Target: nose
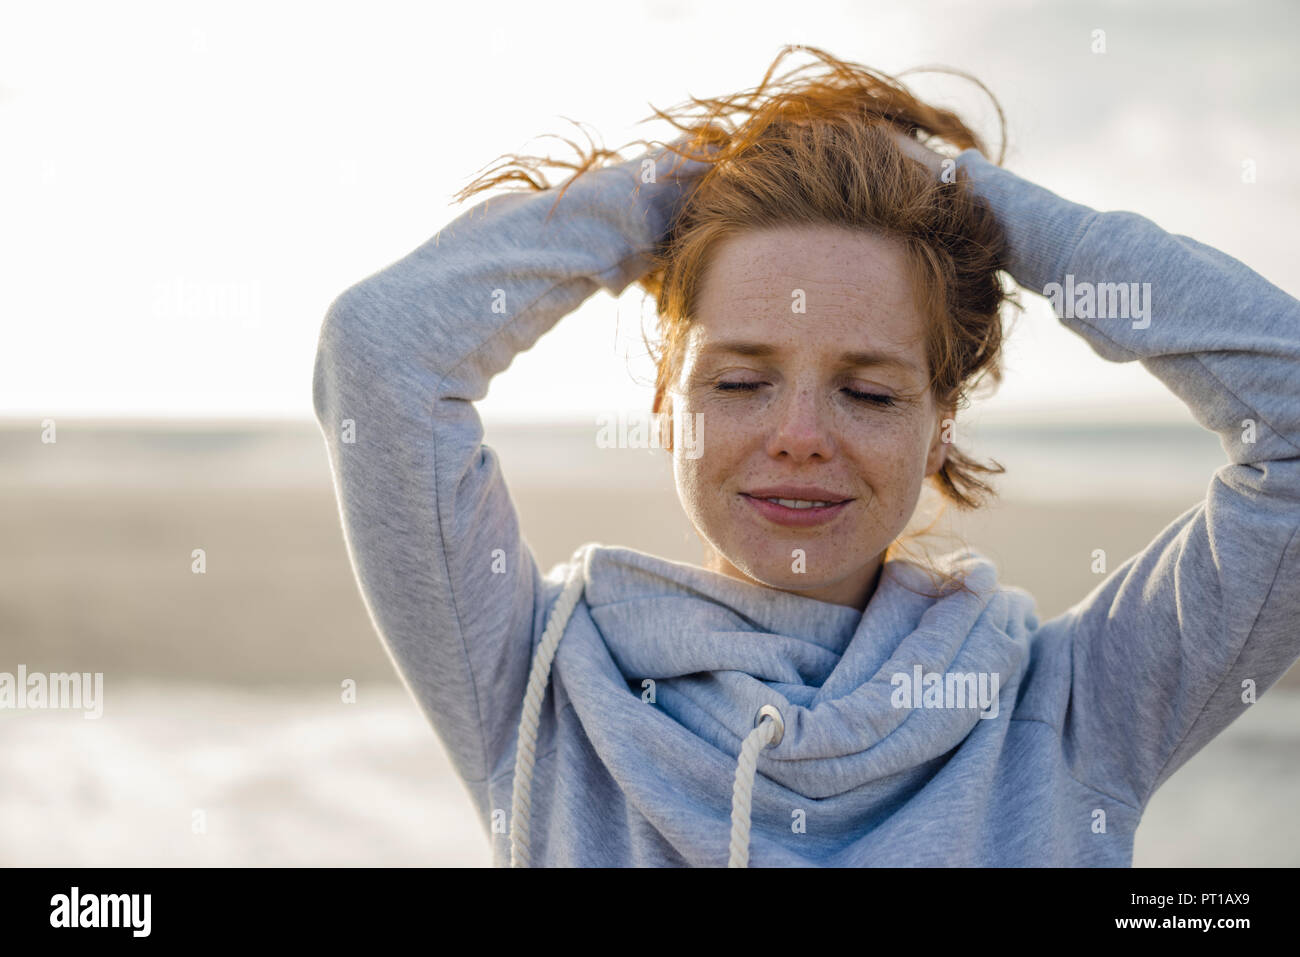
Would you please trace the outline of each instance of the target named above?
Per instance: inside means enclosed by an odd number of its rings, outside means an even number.
[[[767,448],[768,454],[776,458],[785,455],[797,463],[815,458],[828,459],[833,454],[834,444],[829,419],[831,411],[819,396],[816,389],[809,387],[789,388],[773,409],[774,420],[771,424]]]

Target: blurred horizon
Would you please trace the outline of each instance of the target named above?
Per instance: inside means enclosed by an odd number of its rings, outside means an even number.
[[[330,469],[321,425],[313,418],[48,417],[40,419],[0,418],[0,487],[164,487],[189,485],[237,489],[329,486]],[[1190,419],[1109,421],[1086,418],[959,414],[955,442],[966,453],[998,461],[1008,470],[992,480],[1001,498],[1071,504],[1115,500],[1138,502],[1194,501],[1203,495],[1212,473],[1227,461],[1217,436]],[[612,493],[618,488],[676,492],[668,453],[658,448],[603,447],[602,425],[622,422],[630,426],[646,420],[638,410],[610,410],[599,417],[525,418],[483,416],[484,442],[502,457],[507,483],[554,489],[589,483]],[[54,424],[55,443],[44,442],[46,421]],[[507,466],[521,461],[518,475]]]
[[[315,415],[256,414],[204,415],[145,413],[128,415],[112,414],[84,414],[51,412],[38,414],[0,414],[0,432],[41,431],[46,420],[53,421],[58,429],[66,426],[94,429],[164,429],[180,427],[206,429],[246,428],[251,430],[301,427],[307,425],[320,428]],[[1019,410],[989,410],[979,408],[957,412],[957,426],[969,424],[973,428],[997,430],[1020,427],[1045,431],[1090,429],[1109,430],[1164,428],[1213,434],[1198,423],[1180,402],[1176,409],[1165,409],[1119,418],[1090,414],[1093,407],[1066,406]],[[645,415],[647,409],[611,406],[584,414],[538,414],[534,415],[479,413],[486,432],[498,428],[592,427],[601,417]]]

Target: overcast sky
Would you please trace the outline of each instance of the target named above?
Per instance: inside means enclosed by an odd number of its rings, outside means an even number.
[[[1008,168],[1076,202],[1102,209],[1129,209],[1235,256],[1294,296],[1300,293],[1295,225],[1300,216],[1295,157],[1300,154],[1300,6],[1292,3],[1036,3],[710,2],[675,0],[536,4],[497,0],[492,3],[0,3],[0,415],[236,415],[309,417],[311,363],[324,310],[341,289],[411,251],[459,213],[450,196],[502,152],[566,149],[542,134],[576,135],[564,116],[581,121],[611,147],[669,132],[662,124],[635,125],[651,108],[754,86],[784,43],[804,43],[888,71],[937,62],[971,71],[997,94],[1008,117]],[[616,302],[598,294],[496,380],[481,407],[485,417],[584,415],[649,406],[651,372],[638,334],[651,306],[634,290]],[[992,411],[1187,418],[1180,403],[1139,365],[1107,363],[1058,323],[1039,296],[1024,295],[1028,306],[1008,346],[1008,376]],[[928,78],[914,88],[958,109],[994,141],[997,126],[982,95],[955,78]],[[1106,53],[1092,53],[1095,30],[1104,30]],[[1256,182],[1241,182],[1246,159],[1255,162]]]

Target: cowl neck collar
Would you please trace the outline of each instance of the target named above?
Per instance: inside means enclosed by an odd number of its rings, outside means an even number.
[[[557,649],[554,668],[597,751],[610,764],[636,759],[626,737],[716,751],[720,770],[727,774],[762,705],[775,705],[785,719],[782,741],[758,756],[758,773],[808,798],[829,798],[930,762],[957,747],[978,722],[1009,712],[1037,622],[1032,598],[1021,589],[1000,587],[991,561],[967,549],[939,559],[945,573],[962,576],[967,587],[933,598],[934,584],[922,569],[906,561],[887,561],[865,611],[744,582],[697,566],[674,562],[626,548],[589,546],[587,581],[574,626]],[[923,675],[982,675],[986,692],[998,692],[991,707],[899,705],[903,689],[920,691]]]

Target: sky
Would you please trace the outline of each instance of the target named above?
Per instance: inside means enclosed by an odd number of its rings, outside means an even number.
[[[1007,168],[1077,203],[1133,211],[1234,256],[1292,295],[1300,295],[1300,264],[1292,225],[1300,218],[1300,183],[1291,170],[1300,149],[1300,5],[1289,3],[907,2],[710,3],[699,0],[462,4],[424,3],[5,3],[0,19],[0,416],[311,417],[311,372],[321,320],[337,293],[416,248],[463,211],[450,197],[503,153],[567,150],[552,134],[583,140],[572,119],[610,148],[672,132],[666,124],[637,122],[688,97],[720,95],[755,86],[783,44],[802,43],[890,72],[935,63],[970,71],[991,88],[1008,116]],[[654,306],[634,288],[616,301],[598,293],[514,361],[478,406],[486,419],[581,417],[649,407],[652,373],[640,335]],[[1007,381],[977,408],[1008,417],[1191,419],[1179,401],[1137,363],[1108,363],[1057,321],[1042,298],[1029,292],[1007,347]],[[997,121],[982,93],[954,77],[917,77],[913,89],[958,112],[996,144]],[[1246,160],[1253,161],[1254,182],[1242,182]],[[796,54],[782,69],[813,62]]]

